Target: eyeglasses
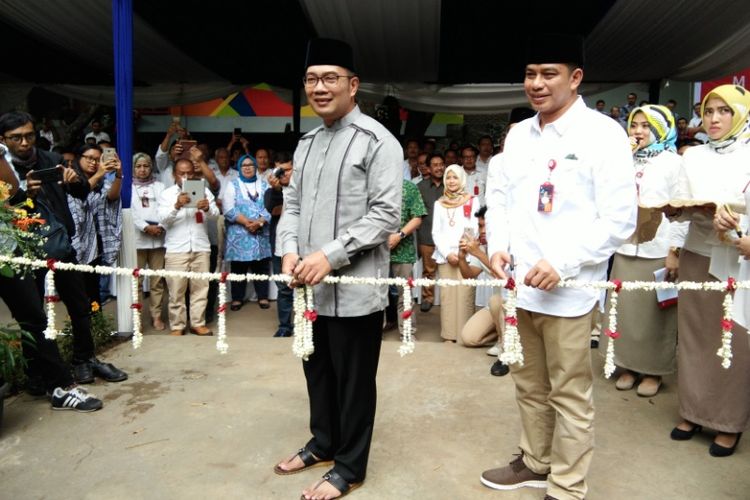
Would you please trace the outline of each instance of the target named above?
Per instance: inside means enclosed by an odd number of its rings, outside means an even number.
[[[92,156],[84,155],[82,155],[81,158],[93,163],[98,163],[100,160],[100,158]]]
[[[326,87],[334,87],[337,83],[339,78],[350,78],[354,75],[340,75],[333,73],[327,73],[321,77],[311,74],[305,75],[302,80],[305,87],[315,87],[321,80]]]
[[[21,143],[24,139],[30,143],[36,139],[36,133],[34,132],[23,134],[16,134],[4,136],[4,138],[14,143]]]

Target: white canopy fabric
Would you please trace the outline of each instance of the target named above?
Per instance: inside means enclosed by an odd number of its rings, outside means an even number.
[[[298,0],[317,36],[342,38],[352,45],[360,72],[366,77],[361,90],[363,97],[376,100],[392,94],[407,108],[421,111],[463,113],[493,113],[526,103],[519,85],[488,84],[439,85],[441,30],[450,25],[441,21],[441,0],[372,0],[365,2],[346,0]],[[651,0],[617,0],[586,38],[587,53],[586,82],[648,82],[664,78],[691,81],[713,79],[750,66],[750,11],[743,2],[728,0],[655,1]],[[157,107],[198,102],[225,96],[239,89],[264,80],[262,71],[242,73],[245,82],[230,81],[206,66],[210,62],[199,63],[136,14],[134,18],[134,102],[138,107]],[[109,68],[112,64],[111,2],[102,0],[0,0],[0,19],[26,33],[92,64],[92,68]],[[53,85],[48,82],[24,82],[15,87],[6,78],[6,89],[14,99],[23,93],[21,87],[39,84],[64,95],[94,102],[110,104],[114,102],[113,87],[84,85]],[[588,84],[581,90],[585,94],[605,89],[607,84]],[[509,41],[505,50],[523,50],[523,40]],[[467,2],[467,15],[478,15],[477,3]],[[205,27],[207,50],[211,50],[211,27]],[[44,61],[44,54],[33,54],[37,60]],[[213,47],[220,47],[220,37],[216,37]],[[225,57],[223,51],[215,49],[218,57]],[[502,22],[525,22],[521,18]],[[163,15],[168,16],[171,10],[165,7]]]

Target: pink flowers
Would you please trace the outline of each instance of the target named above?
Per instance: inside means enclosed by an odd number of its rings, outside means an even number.
[[[312,309],[308,309],[304,311],[304,318],[311,322],[313,322],[317,320],[318,314],[316,310]]]

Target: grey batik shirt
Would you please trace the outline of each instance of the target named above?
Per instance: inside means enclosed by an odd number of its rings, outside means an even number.
[[[398,231],[400,222],[403,155],[400,144],[382,125],[356,108],[329,127],[318,127],[301,138],[295,152],[292,179],[284,195],[284,210],[278,225],[277,234],[282,254],[297,253],[303,258],[319,250],[323,250],[333,269],[331,276],[387,277],[389,268],[388,235]],[[387,303],[387,287],[368,285],[335,285],[319,284],[314,289],[315,307],[320,315],[348,317],[362,316],[384,309]]]

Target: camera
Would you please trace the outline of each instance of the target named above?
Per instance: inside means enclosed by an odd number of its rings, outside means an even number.
[[[285,172],[283,168],[279,167],[278,167],[274,169],[272,174],[277,178],[280,179],[283,177]]]

